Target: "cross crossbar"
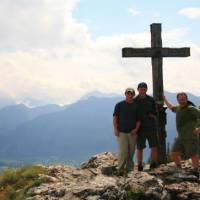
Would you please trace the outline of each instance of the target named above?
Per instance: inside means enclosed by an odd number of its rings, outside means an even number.
[[[122,49],[122,56],[125,57],[186,57],[190,56],[190,48],[185,47],[181,48],[164,48],[160,47],[144,48],[134,48],[126,47]]]

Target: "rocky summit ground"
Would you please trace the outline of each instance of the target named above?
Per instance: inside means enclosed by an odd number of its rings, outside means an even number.
[[[173,163],[170,163],[166,165],[162,165],[158,168],[154,170],[149,170],[147,165],[143,172],[138,172],[136,169],[124,176],[119,176],[115,175],[115,169],[117,162],[116,156],[109,152],[104,153],[93,156],[88,162],[82,164],[80,168],[76,168],[67,166],[47,166],[48,175],[40,175],[41,178],[46,179],[46,183],[44,183],[38,187],[32,188],[28,190],[28,194],[32,197],[28,197],[27,200],[78,200],[82,199],[87,200],[126,200],[130,199],[137,200],[160,200],[158,199],[167,200],[187,200],[185,199],[194,200],[200,200],[200,179],[190,173],[190,162],[186,160],[183,164],[183,170],[177,170]]]

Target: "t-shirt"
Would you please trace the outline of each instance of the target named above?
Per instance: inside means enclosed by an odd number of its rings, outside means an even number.
[[[136,122],[139,121],[139,117],[137,105],[134,101],[131,103],[129,103],[124,100],[116,104],[116,107],[115,105],[113,116],[117,116],[117,127],[120,132],[130,133],[130,131],[136,127]]]
[[[145,98],[140,98],[139,94],[135,99],[135,100],[138,105],[138,109],[140,114],[141,120],[141,125],[139,131],[140,132],[149,132],[156,131],[156,123],[155,118],[154,118],[148,115],[151,114],[156,115],[156,107],[154,99],[150,96],[148,95],[147,94]]]
[[[173,106],[172,109],[172,111],[176,113],[176,126],[178,133],[178,137],[182,138],[183,139],[195,139],[196,137],[195,133],[194,135],[193,132],[194,128],[196,127],[198,122],[200,118],[200,109],[197,108],[189,105],[188,105],[184,107],[177,106]]]

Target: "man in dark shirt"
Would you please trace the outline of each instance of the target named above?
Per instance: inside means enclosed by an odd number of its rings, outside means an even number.
[[[133,88],[127,88],[125,91],[125,100],[122,101],[116,104],[113,115],[113,123],[115,136],[117,137],[118,141],[119,150],[118,157],[118,172],[120,173],[125,171],[127,172],[133,169],[134,164],[133,161],[133,157],[135,149],[136,137],[140,124],[138,114],[137,105],[134,100],[133,97],[135,96],[135,92]]]
[[[137,88],[139,93],[135,100],[138,105],[138,107],[141,119],[141,125],[138,132],[137,143],[137,153],[138,167],[138,171],[142,171],[143,169],[143,164],[142,166],[143,158],[143,150],[146,146],[146,140],[148,140],[149,146],[151,149],[151,154],[150,156],[151,160],[150,169],[156,168],[157,164],[157,141],[156,120],[156,108],[154,98],[146,94],[147,90],[147,84],[143,82],[142,82],[138,84],[138,88]]]

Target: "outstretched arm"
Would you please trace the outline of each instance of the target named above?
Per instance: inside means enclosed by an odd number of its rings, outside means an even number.
[[[164,95],[163,93],[163,99],[167,107],[171,110],[172,110],[173,105],[168,101]]]

